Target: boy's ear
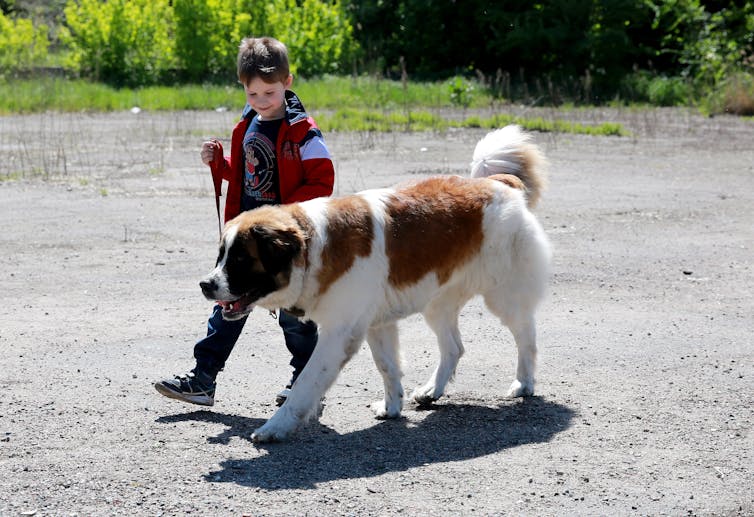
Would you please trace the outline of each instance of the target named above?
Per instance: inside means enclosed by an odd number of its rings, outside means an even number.
[[[291,87],[293,80],[293,76],[294,75],[290,74],[289,75],[287,78],[284,83],[285,87],[285,89],[289,89]]]

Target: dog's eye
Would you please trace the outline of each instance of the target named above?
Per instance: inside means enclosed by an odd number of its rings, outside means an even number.
[[[235,254],[230,256],[229,257],[229,262],[235,265],[241,265],[250,262],[250,258],[248,256]]]

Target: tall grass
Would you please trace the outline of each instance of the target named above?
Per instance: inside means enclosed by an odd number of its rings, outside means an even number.
[[[532,130],[611,135],[625,134],[620,125],[611,123],[589,126],[556,120],[530,119],[499,114],[485,118],[477,116],[462,118],[467,110],[491,107],[502,104],[479,84],[458,78],[447,81],[430,83],[415,83],[375,79],[367,77],[340,77],[330,76],[319,79],[295,81],[293,88],[304,100],[309,110],[317,112],[317,121],[327,131],[413,131],[442,130],[452,127],[494,128],[509,123],[517,123]],[[132,89],[116,89],[104,84],[81,80],[58,78],[42,78],[31,80],[0,81],[0,114],[37,113],[49,111],[66,112],[94,111],[101,112],[129,110],[134,107],[149,111],[240,109],[244,101],[241,85],[186,85],[174,87],[155,86]],[[457,94],[460,88],[464,93],[461,103]],[[443,116],[437,112],[453,115]]]
[[[588,125],[561,120],[547,120],[540,117],[529,118],[503,114],[498,114],[488,117],[472,116],[460,119],[450,119],[425,111],[413,111],[406,113],[395,111],[382,113],[378,111],[347,108],[317,115],[318,124],[327,132],[338,131],[376,131],[381,132],[404,131],[440,131],[452,127],[494,129],[510,124],[517,124],[526,129],[543,132],[557,132],[606,136],[624,136],[628,134],[619,123],[607,123]]]
[[[52,110],[61,111],[107,111],[129,109],[135,105],[146,110],[213,109],[221,107],[235,107],[244,102],[241,85],[186,85],[171,87],[114,88],[104,84],[82,80],[48,77],[38,79],[16,80],[0,80],[0,113],[28,113]],[[328,76],[318,80],[296,80],[292,88],[306,101],[306,105],[318,109],[337,109],[345,106],[383,110],[428,107],[455,107],[451,97],[451,87],[448,82],[427,83],[405,83],[361,77],[356,78]],[[482,87],[475,87],[469,107],[486,107],[495,101]]]
[[[454,100],[453,94],[457,87],[456,82],[461,80],[468,84],[473,92],[468,96],[470,103],[463,107],[474,108],[488,107],[496,102],[493,96],[482,86],[477,83],[457,78],[439,82],[407,82],[379,79],[363,76],[354,77],[329,76],[319,79],[294,82],[293,88],[307,103],[320,109],[336,109],[346,106],[381,110],[452,107],[460,107]]]
[[[754,116],[754,74],[736,73],[728,76],[722,83],[718,89],[708,95],[703,107],[709,113],[726,113],[747,116]]]
[[[236,106],[243,102],[243,95],[240,88],[193,85],[177,87],[147,87],[135,89],[116,89],[105,84],[86,81],[57,78],[46,78],[33,80],[0,81],[0,114],[25,113],[34,113],[48,111],[73,112],[82,111],[96,111],[101,112],[126,110],[136,106],[146,110],[157,111],[204,109],[214,109],[221,106]]]

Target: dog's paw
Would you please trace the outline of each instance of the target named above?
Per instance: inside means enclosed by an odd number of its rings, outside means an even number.
[[[371,410],[374,412],[376,418],[381,420],[399,418],[401,411],[401,405],[399,404],[395,407],[388,407],[383,399],[375,402],[370,405]]]
[[[509,398],[513,398],[531,396],[534,394],[534,387],[533,382],[527,382],[523,383],[516,379],[512,383],[508,391],[506,396]]]
[[[279,442],[287,440],[293,429],[281,428],[275,425],[270,425],[269,420],[268,423],[257,429],[252,433],[251,437],[252,443],[264,443]]]
[[[435,396],[435,387],[431,386],[425,385],[414,390],[411,396],[411,398],[414,402],[420,406],[428,406],[432,404],[439,399],[441,395],[439,396]]]

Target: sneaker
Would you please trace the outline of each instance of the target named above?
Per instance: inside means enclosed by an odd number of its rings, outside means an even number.
[[[198,405],[209,406],[214,406],[214,397],[216,385],[215,381],[205,374],[197,375],[192,371],[187,374],[156,382],[154,384],[155,389],[161,394],[167,397]],[[198,377],[202,377],[201,381]]]

